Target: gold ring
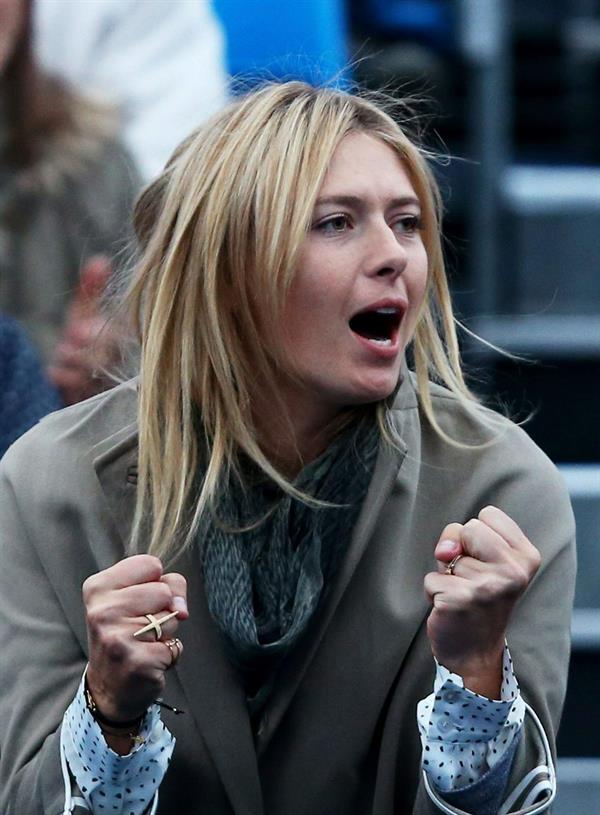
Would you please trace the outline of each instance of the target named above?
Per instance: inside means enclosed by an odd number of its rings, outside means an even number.
[[[161,624],[157,618],[152,614],[144,614],[149,623],[150,628],[154,630],[156,639],[158,641],[162,638],[162,629]]]
[[[457,562],[463,557],[463,553],[456,556],[446,565],[445,572],[446,575],[455,575],[455,569]]]
[[[149,620],[149,624],[141,628],[133,633],[133,637],[136,638],[145,633],[151,630],[155,631],[157,641],[161,639],[162,633],[161,625],[178,615],[179,611],[174,611],[157,620],[153,614],[147,614],[143,615]]]
[[[163,642],[168,648],[170,652],[171,656],[171,662],[169,668],[174,666],[180,658],[182,651],[182,644],[179,638],[169,639]]]

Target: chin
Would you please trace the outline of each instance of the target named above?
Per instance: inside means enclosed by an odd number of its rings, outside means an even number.
[[[356,405],[365,404],[383,401],[393,394],[397,387],[399,380],[399,376],[392,379],[388,379],[384,382],[370,383],[363,383],[361,387],[357,387],[352,394],[352,403]]]

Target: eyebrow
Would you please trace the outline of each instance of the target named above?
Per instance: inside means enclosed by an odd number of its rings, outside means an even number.
[[[365,199],[358,196],[350,195],[340,195],[338,196],[328,196],[317,199],[315,203],[315,207],[326,205],[335,205],[348,206],[360,208],[365,206]],[[420,202],[418,198],[414,196],[403,196],[392,198],[388,203],[389,206],[398,207],[409,205],[414,205],[420,208]]]

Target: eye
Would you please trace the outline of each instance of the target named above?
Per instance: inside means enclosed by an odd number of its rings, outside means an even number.
[[[423,226],[421,216],[414,214],[407,214],[398,218],[393,225],[393,227],[398,233],[411,235],[421,230]]]
[[[339,213],[326,218],[318,223],[313,227],[324,234],[337,234],[342,233],[351,227],[351,222],[349,216],[343,213]]]

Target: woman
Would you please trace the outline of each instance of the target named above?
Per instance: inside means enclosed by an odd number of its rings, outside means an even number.
[[[565,689],[574,570],[572,514],[555,470],[519,428],[479,406],[463,383],[442,259],[437,191],[424,155],[379,106],[341,92],[290,83],[266,87],[233,104],[187,140],[137,203],[135,224],[142,252],[127,298],[142,343],[139,379],[49,419],[14,446],[4,463],[0,493],[2,664],[2,809],[8,815],[90,808],[93,812],[332,813],[543,812],[554,794],[553,743]],[[410,349],[416,373],[404,362]]]
[[[126,152],[117,140],[118,118],[112,109],[84,97],[42,72],[34,61],[32,39],[32,0],[0,0],[0,308],[23,322],[46,362],[53,362],[49,373],[68,404],[105,389],[105,380],[95,380],[92,361],[86,352],[98,332],[89,319],[65,320],[69,307],[90,289],[88,277],[106,284],[115,258],[129,238],[129,215],[138,182],[137,174]],[[112,358],[109,334],[101,336],[101,356]],[[100,297],[87,301],[87,312],[93,310],[97,322],[100,315]]]

